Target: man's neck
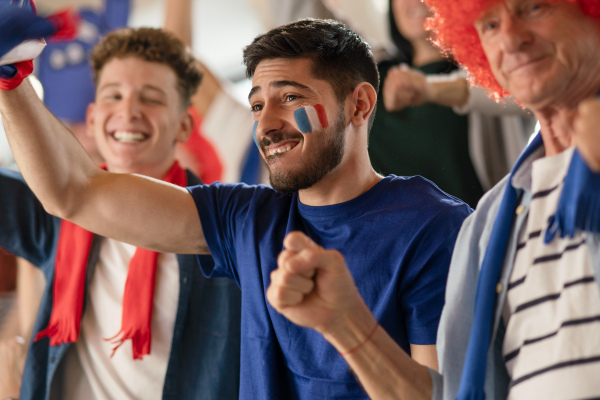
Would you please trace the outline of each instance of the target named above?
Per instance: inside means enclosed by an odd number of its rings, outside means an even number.
[[[343,168],[339,167],[332,171],[317,183],[308,189],[302,190],[299,193],[300,200],[303,204],[311,206],[324,206],[342,203],[353,199],[366,192],[383,178],[374,171],[369,162],[368,167],[359,168],[358,166],[347,166]]]
[[[546,156],[550,156],[558,154],[573,145],[573,123],[576,113],[576,109],[563,109],[555,110],[545,110],[545,112],[533,112],[540,124],[541,132],[544,144]]]

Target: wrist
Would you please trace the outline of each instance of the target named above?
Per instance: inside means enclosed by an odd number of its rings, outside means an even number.
[[[334,324],[323,334],[324,338],[335,347],[338,352],[343,355],[347,355],[357,350],[365,343],[369,341],[378,327],[378,322],[362,300],[360,307],[356,307],[349,310],[338,318]]]
[[[449,107],[462,107],[469,101],[469,85],[466,79],[462,78],[442,76],[438,75],[428,75],[427,78],[427,91],[426,91],[429,102]]]

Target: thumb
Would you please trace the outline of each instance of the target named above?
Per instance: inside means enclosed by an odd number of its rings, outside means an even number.
[[[296,252],[300,252],[306,249],[311,248],[315,248],[319,246],[305,234],[299,231],[295,231],[289,233],[285,238],[283,244],[286,249],[292,251]]]

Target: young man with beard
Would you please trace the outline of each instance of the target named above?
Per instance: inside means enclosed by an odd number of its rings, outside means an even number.
[[[240,292],[233,282],[224,278],[206,279],[197,264],[213,266],[211,256],[152,252],[97,235],[47,213],[18,174],[3,170],[0,174],[0,242],[2,246],[40,267],[48,283],[34,328],[34,338],[29,347],[20,392],[20,399],[234,399],[238,397],[240,340]],[[97,93],[87,112],[87,131],[94,138],[109,174],[137,174],[183,186],[201,183],[198,178],[182,169],[175,160],[175,146],[189,137],[193,125],[187,109],[202,76],[195,60],[183,43],[172,35],[157,29],[122,29],[109,34],[94,47],[92,61]],[[82,172],[64,153],[59,156],[71,172],[77,175]],[[0,398],[19,396],[18,385],[10,392],[0,393]],[[92,163],[74,137],[69,136],[87,162]],[[63,201],[87,202],[85,198],[63,197]],[[63,129],[58,121],[53,120],[54,129]],[[51,151],[40,143],[41,152]],[[147,219],[162,217],[148,213]]]
[[[272,187],[223,184],[195,186],[186,190],[139,176],[120,175],[100,170],[89,161],[70,136],[32,95],[28,84],[0,93],[0,108],[16,158],[28,182],[48,210],[100,234],[156,250],[213,255],[215,267],[201,266],[208,276],[230,276],[242,289],[241,399],[300,398],[368,398],[339,353],[316,332],[293,324],[267,304],[265,295],[285,237],[290,231],[302,231],[322,246],[339,249],[348,259],[352,273],[368,305],[397,343],[421,363],[436,368],[435,337],[443,300],[447,269],[456,234],[470,208],[420,177],[407,178],[391,176],[382,178],[371,168],[366,147],[377,94],[379,76],[368,44],[342,24],[332,21],[304,20],[282,26],[256,38],[243,52],[248,76],[253,78],[249,99],[254,119],[254,136],[270,172]],[[307,286],[337,277],[318,273],[306,281]],[[281,285],[295,284],[294,279]]]
[[[351,274],[339,253],[319,248],[301,233],[288,237],[273,281],[287,281],[295,284],[273,286],[268,292],[270,303],[297,324],[315,328],[340,351],[359,347],[347,360],[373,399],[600,399],[600,333],[600,99],[600,4],[599,0],[425,0],[435,15],[430,22],[439,43],[467,68],[474,78],[497,98],[510,95],[533,111],[542,127],[506,178],[488,192],[463,226],[457,240],[448,279],[447,295],[438,335],[439,373],[413,362],[383,329],[372,330],[377,322],[354,287]],[[319,274],[339,277],[334,282],[317,281],[315,287],[302,276]]]

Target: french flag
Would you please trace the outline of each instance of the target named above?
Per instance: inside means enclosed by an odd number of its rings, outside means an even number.
[[[323,129],[328,127],[328,121],[324,107],[320,104],[315,104],[317,105],[300,108],[294,111],[294,115],[297,125],[303,134],[311,133],[319,129]]]

